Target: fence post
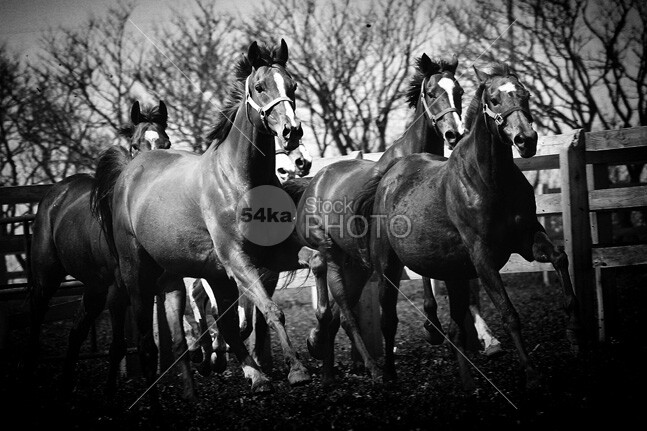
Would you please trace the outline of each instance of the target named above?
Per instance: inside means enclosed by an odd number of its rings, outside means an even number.
[[[579,303],[582,328],[586,340],[592,342],[597,339],[595,315],[595,291],[593,283],[592,246],[585,154],[585,132],[580,129],[574,136],[573,140],[561,149],[559,159],[562,184],[562,207],[565,250],[568,256],[570,276]]]

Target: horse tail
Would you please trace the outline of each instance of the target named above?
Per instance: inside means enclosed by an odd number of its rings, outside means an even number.
[[[379,183],[391,167],[402,158],[395,158],[387,164],[383,166],[376,165],[374,175],[365,185],[363,189],[356,198],[353,205],[353,212],[356,217],[353,224],[353,229],[361,259],[362,264],[367,268],[371,268],[370,246],[370,234],[374,220],[372,216],[375,202],[375,197]]]
[[[117,256],[113,235],[112,216],[112,200],[114,192],[114,187],[119,176],[131,159],[127,151],[122,146],[113,146],[104,151],[101,155],[98,161],[95,173],[95,180],[91,194],[91,206],[93,214],[98,220],[105,235],[110,250],[113,256]]]
[[[283,183],[282,187],[286,193],[290,196],[294,203],[298,206],[300,200],[305,190],[311,182],[312,177],[304,177],[298,178],[290,179]]]

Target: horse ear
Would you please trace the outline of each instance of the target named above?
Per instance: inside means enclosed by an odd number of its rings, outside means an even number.
[[[277,51],[274,56],[274,60],[275,62],[284,66],[286,65],[288,58],[288,49],[287,44],[284,39],[281,39],[280,47]]]
[[[139,124],[140,120],[140,106],[138,101],[135,101],[131,109],[131,121],[133,125]]]
[[[250,44],[248,51],[247,58],[249,62],[255,70],[256,69],[263,65],[260,54],[260,50],[256,41],[255,41]]]
[[[162,100],[160,100],[159,105],[159,113],[162,119],[162,122],[165,123],[167,122],[168,116],[167,108],[165,104]]]
[[[420,59],[420,67],[422,73],[428,76],[438,73],[440,70],[440,65],[433,61],[424,53],[423,53]]]
[[[475,72],[475,74],[479,83],[480,84],[487,80],[489,77],[490,76],[486,73],[477,69],[476,66],[473,66],[473,68]]]
[[[455,74],[458,64],[458,59],[456,54],[455,53],[452,55],[452,59],[450,61],[447,65],[447,70],[451,72],[453,74]]]

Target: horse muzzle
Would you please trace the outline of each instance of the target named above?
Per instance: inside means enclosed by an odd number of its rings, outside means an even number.
[[[301,139],[303,135],[303,130],[301,126],[301,122],[297,120],[295,125],[285,123],[281,135],[282,140],[283,138],[283,146],[284,150],[289,151],[295,150],[299,145]]]

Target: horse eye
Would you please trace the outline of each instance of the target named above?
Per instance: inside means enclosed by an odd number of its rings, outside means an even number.
[[[260,84],[256,84],[255,86],[255,90],[260,93],[261,92],[263,91],[263,86]]]
[[[491,100],[492,104],[495,106],[499,105],[500,102],[499,101],[496,97],[492,97]]]

